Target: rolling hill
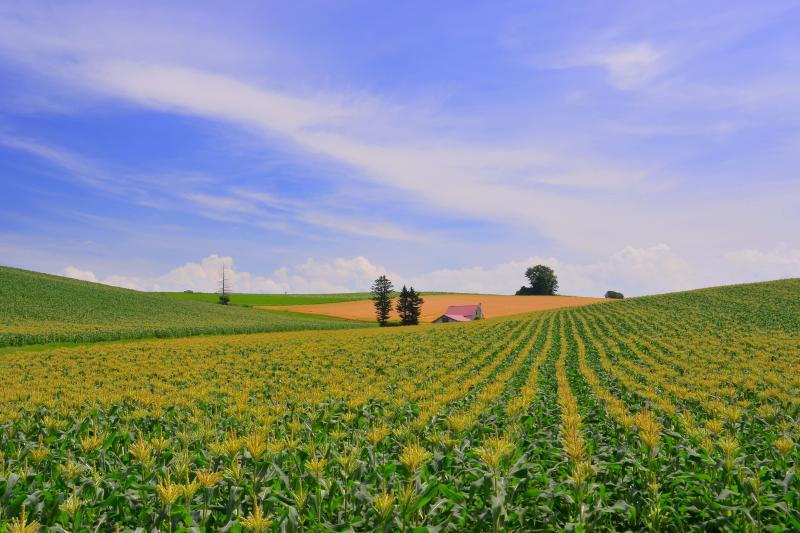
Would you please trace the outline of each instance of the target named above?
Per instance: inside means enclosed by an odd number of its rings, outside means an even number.
[[[783,280],[614,301],[451,325],[144,340],[4,354],[0,359],[0,431],[14,438],[0,438],[11,483],[0,482],[0,508],[5,516],[20,516],[24,502],[30,518],[54,529],[74,528],[74,521],[58,506],[80,490],[82,525],[120,523],[127,529],[220,530],[254,523],[253,496],[261,494],[274,530],[307,530],[437,531],[799,531],[800,523],[800,280]],[[99,477],[103,491],[88,489]],[[195,490],[204,479],[211,488]]]
[[[80,342],[150,337],[170,337],[203,334],[259,332],[360,327],[365,325],[352,322],[251,309],[237,306],[222,306],[201,301],[174,298],[163,294],[147,293],[8,267],[0,267],[0,346],[61,342]]]
[[[364,292],[355,292],[351,293],[311,294],[270,294],[230,293],[230,305],[251,307],[255,306],[300,305],[322,304],[366,300],[370,299],[370,293]],[[158,294],[168,295],[176,298],[215,303],[218,299],[218,294],[214,293],[190,292],[166,292]]]
[[[568,296],[526,296],[448,293],[423,293],[424,302],[422,306],[421,323],[430,322],[445,313],[449,305],[461,305],[482,304],[484,314],[488,318],[492,318],[543,310],[605,302],[604,298]],[[278,310],[363,321],[374,321],[375,315],[373,303],[368,300],[357,300],[332,303],[311,303],[299,305],[283,305],[259,306],[258,309]],[[391,315],[392,320],[399,320],[398,314],[394,310]]]
[[[329,304],[359,301],[367,301],[372,297],[370,292],[351,292],[346,293],[302,294],[237,293],[230,293],[230,305],[234,305],[250,307],[263,306],[283,306]],[[208,302],[216,302],[219,294],[213,293],[191,292],[164,292],[163,294],[178,298]],[[425,296],[451,294],[444,292],[424,292]],[[397,296],[397,291],[393,294]]]

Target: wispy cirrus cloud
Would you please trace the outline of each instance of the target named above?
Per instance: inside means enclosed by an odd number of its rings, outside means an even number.
[[[394,224],[377,220],[338,215],[307,203],[262,192],[233,187],[220,193],[196,192],[179,192],[170,194],[170,201],[156,200],[159,195],[147,187],[159,189],[164,178],[156,179],[150,176],[132,176],[128,178],[118,175],[112,179],[96,165],[73,153],[32,140],[0,135],[0,145],[16,150],[20,150],[45,161],[66,172],[59,175],[80,180],[91,186],[113,194],[126,196],[136,193],[139,204],[159,209],[188,210],[215,221],[242,223],[270,230],[298,234],[297,224],[317,226],[332,232],[391,240],[416,241],[427,239],[426,235],[413,233]],[[201,185],[204,190],[212,180],[206,176],[177,177],[188,185]]]
[[[285,96],[218,75],[186,68],[117,63],[110,70],[102,67],[86,74],[94,90],[100,89],[116,96],[129,98],[143,105],[233,122],[241,126],[283,135],[300,149],[344,163],[357,170],[359,179],[407,192],[433,207],[493,220],[533,223],[549,220],[555,222],[564,210],[584,209],[585,200],[570,197],[557,190],[615,190],[624,187],[635,187],[646,178],[641,169],[597,168],[591,158],[556,157],[537,147],[488,147],[456,141],[377,142],[348,134],[346,128],[336,134],[329,131],[338,124],[365,118],[357,106],[350,108],[325,103],[335,99],[312,100]],[[216,220],[238,220],[234,214],[256,211],[254,207],[241,200],[191,193],[183,197],[202,205]],[[386,223],[360,226],[349,223],[340,217],[338,223],[329,227],[365,236],[386,236],[411,240],[409,235]],[[320,214],[304,217],[307,222],[316,223],[323,219]],[[419,138],[429,135],[421,130]]]
[[[648,41],[629,42],[595,44],[582,49],[562,52],[558,55],[533,59],[532,63],[536,68],[553,70],[584,68],[599,68],[605,72],[608,83],[619,90],[632,90],[641,88],[653,80],[666,69],[666,50],[657,48],[654,44]]]
[[[0,146],[7,148],[24,152],[67,171],[65,175],[71,179],[80,180],[92,186],[101,187],[106,187],[108,181],[97,168],[80,156],[69,151],[58,148],[29,138],[0,134]]]
[[[187,193],[182,196],[187,200],[203,208],[219,213],[250,214],[260,214],[259,210],[253,203],[234,197],[217,195],[202,193]]]
[[[623,46],[589,58],[586,64],[603,66],[607,69],[610,82],[619,89],[635,89],[654,79],[660,73],[663,66],[663,52],[658,50],[650,42],[640,42]]]
[[[487,249],[504,256],[492,262],[512,261],[521,245],[543,257],[572,255],[574,264],[606,264],[612,250],[646,250],[660,242],[695,268],[732,249],[756,248],[764,235],[796,245],[792,230],[800,221],[790,205],[800,189],[793,173],[796,152],[771,149],[785,134],[798,131],[796,116],[783,112],[797,102],[798,77],[792,53],[796,41],[785,28],[779,39],[760,36],[792,7],[775,4],[761,10],[742,6],[640,6],[553,14],[555,31],[535,12],[467,20],[483,31],[480,49],[452,46],[448,32],[430,32],[431,48],[422,55],[416,39],[365,52],[363,45],[335,51],[334,38],[305,47],[309,36],[282,41],[285,33],[252,29],[241,16],[235,26],[217,24],[219,17],[199,9],[187,16],[180,8],[124,6],[122,15],[103,6],[43,9],[24,4],[0,7],[0,56],[18,72],[32,72],[59,100],[62,91],[77,94],[124,121],[134,116],[169,117],[188,129],[212,128],[224,135],[248,137],[247,151],[293,169],[283,174],[251,165],[252,159],[233,152],[216,169],[194,168],[196,154],[163,158],[172,167],[151,173],[98,163],[100,186],[105,178],[136,203],[232,225],[292,234],[298,250],[316,246],[330,233],[348,236],[353,248],[368,248],[373,240],[424,243],[431,258],[443,254],[440,245],[459,246],[460,257],[444,259],[462,265]],[[46,150],[16,146],[73,174],[79,172],[66,149]],[[515,43],[496,46],[492,39],[511,23],[522,28]],[[198,150],[235,151],[223,142],[210,142]],[[491,226],[481,241],[471,230],[482,223]],[[166,134],[170,148],[180,152],[179,142]],[[348,57],[327,69],[326,58]],[[396,261],[406,261],[408,254],[392,252]],[[169,178],[196,175],[203,180]],[[369,256],[359,249],[348,256]],[[89,153],[76,160],[93,161]]]
[[[297,232],[297,224],[316,226],[332,232],[389,240],[417,242],[431,238],[428,234],[412,232],[395,224],[384,222],[375,217],[363,218],[338,214],[310,204],[289,199],[280,198],[272,194],[257,193],[235,188],[226,195],[200,194],[186,194],[185,198],[199,207],[202,214],[216,220],[242,220],[241,215],[253,216],[252,223],[263,228],[282,231]]]

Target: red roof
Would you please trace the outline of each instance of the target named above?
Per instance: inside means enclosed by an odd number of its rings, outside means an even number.
[[[444,316],[448,317],[450,319],[457,322],[464,322],[471,321],[471,319],[466,316],[462,315],[445,314]]]
[[[446,315],[452,315],[471,316],[475,315],[478,311],[479,305],[454,305],[447,308]]]

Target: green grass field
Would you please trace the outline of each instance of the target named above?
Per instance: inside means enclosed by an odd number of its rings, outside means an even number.
[[[236,333],[363,327],[368,325],[349,321],[251,309],[237,306],[225,306],[188,299],[183,300],[162,294],[147,293],[6,267],[0,267],[0,346],[66,342],[86,342],[129,338],[170,337],[203,334]]]
[[[234,293],[230,294],[230,304],[234,305],[251,307],[256,306],[285,305],[297,305],[335,303],[370,299],[370,292],[354,292],[352,293],[308,294],[262,294]],[[161,294],[183,299],[210,302],[218,302],[219,295],[215,293],[203,293],[165,292]],[[422,295],[426,295],[448,294],[444,292],[426,292]]]
[[[370,293],[363,292],[359,293],[319,294],[264,294],[230,293],[230,305],[246,306],[295,305],[330,303],[336,303],[368,299],[370,298]],[[216,303],[220,295],[214,293],[202,293],[166,292],[162,294],[181,299]]]

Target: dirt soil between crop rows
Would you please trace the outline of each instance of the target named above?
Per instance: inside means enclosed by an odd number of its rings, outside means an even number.
[[[603,298],[564,296],[520,296],[464,294],[440,295],[427,296],[423,295],[424,301],[421,318],[421,322],[431,322],[444,313],[449,305],[482,304],[485,317],[490,318],[542,310],[585,305],[603,301]],[[375,316],[373,302],[368,300],[334,303],[298,305],[266,306],[257,306],[256,309],[279,310],[367,321],[374,320]],[[397,315],[393,312],[392,319],[398,319]]]

